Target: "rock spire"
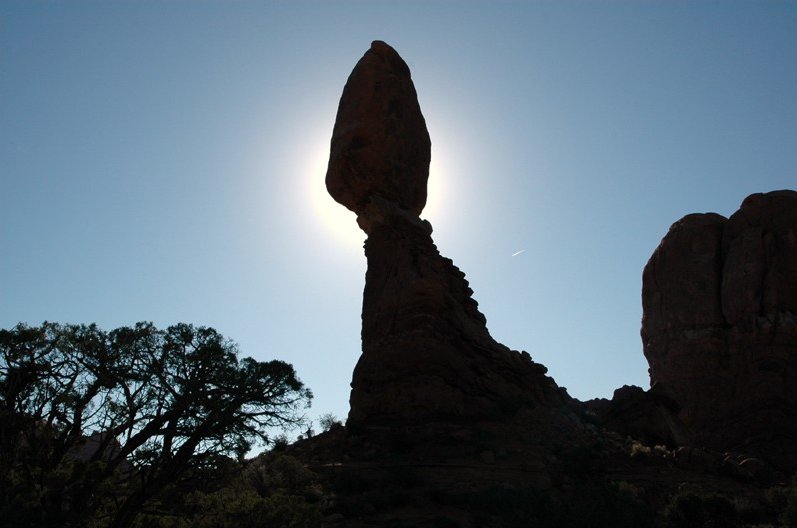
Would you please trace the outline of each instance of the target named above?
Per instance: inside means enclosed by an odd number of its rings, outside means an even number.
[[[375,41],[353,70],[343,90],[332,138],[326,185],[333,198],[357,214],[360,227],[368,234],[364,249],[368,264],[362,314],[362,353],[353,374],[349,425],[419,424],[428,421],[498,419],[542,402],[571,402],[569,398],[526,353],[513,351],[492,339],[463,273],[448,259],[440,255],[431,238],[431,224],[418,218],[425,204],[431,144],[409,69],[395,50],[383,42]]]

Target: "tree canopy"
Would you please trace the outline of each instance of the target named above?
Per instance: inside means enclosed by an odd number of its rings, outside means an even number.
[[[213,329],[180,324],[161,330],[146,322],[105,332],[94,325],[64,325],[45,323],[38,327],[22,325],[0,332],[0,517],[17,520],[17,525],[82,525],[91,517],[101,526],[128,527],[143,505],[167,486],[219,464],[220,459],[241,459],[255,445],[269,443],[268,429],[294,426],[304,422],[302,412],[313,396],[297,377],[292,365],[277,360],[262,362],[249,358],[238,359],[236,346]]]

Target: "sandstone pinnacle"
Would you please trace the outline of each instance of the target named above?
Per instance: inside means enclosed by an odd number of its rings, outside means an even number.
[[[431,153],[431,143],[408,66],[393,48],[381,41],[374,41],[349,76],[341,97],[331,140],[330,157],[326,177],[327,190],[334,199],[360,216],[373,198],[377,197],[417,217],[425,206]]]
[[[549,409],[571,406],[572,400],[545,374],[546,368],[533,362],[528,354],[511,350],[492,339],[465,276],[449,259],[441,256],[431,238],[431,225],[418,217],[425,203],[431,144],[407,65],[390,46],[376,40],[355,67],[343,91],[334,129],[326,185],[333,198],[358,214],[358,224],[366,232],[365,253],[368,262],[362,310],[362,353],[354,370],[348,424],[355,426],[378,426],[471,420],[502,419],[533,407]],[[551,423],[564,420],[565,412],[556,412]]]

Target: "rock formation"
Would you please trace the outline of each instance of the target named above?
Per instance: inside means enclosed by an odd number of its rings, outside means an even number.
[[[380,196],[418,217],[426,203],[431,147],[431,142],[419,104],[408,66],[390,45],[376,40],[354,68],[344,88],[334,125],[326,183],[328,191],[334,199],[359,215],[373,196]]]
[[[743,201],[741,208],[728,219],[716,214],[691,214],[673,224],[646,266],[643,275],[643,308],[642,335],[645,355],[650,365],[651,384],[670,395],[680,407],[679,417],[691,429],[696,444],[719,450],[730,450],[759,455],[784,468],[797,468],[797,332],[797,191],[778,191],[751,195]]]
[[[449,260],[440,255],[431,238],[432,226],[419,216],[425,204],[430,157],[430,140],[407,65],[391,47],[377,40],[356,65],[343,90],[332,138],[326,185],[332,197],[356,213],[358,224],[368,235],[364,248],[368,263],[362,315],[362,353],[353,374],[349,425],[356,426],[506,418],[521,409],[544,403],[565,405],[571,400],[525,352],[514,352],[492,339],[463,273]]]
[[[619,433],[625,437],[631,437],[648,445],[664,445],[672,448],[692,444],[692,437],[688,429],[677,416],[681,408],[669,395],[663,392],[664,386],[659,384],[647,392],[640,387],[627,385],[615,390],[612,399],[594,399],[583,403],[593,414],[601,426],[609,430]]]
[[[793,463],[795,354],[796,193],[783,192],[752,196],[730,220],[717,215],[691,215],[674,225],[645,269],[643,334],[653,385],[649,391],[627,386],[617,390],[613,399],[579,403],[569,397],[527,353],[513,351],[493,340],[463,273],[433,245],[431,224],[419,217],[425,204],[431,144],[408,68],[395,51],[384,42],[374,42],[354,69],[344,88],[333,133],[326,185],[332,197],[357,214],[357,222],[366,234],[367,271],[362,314],[362,352],[353,374],[348,424],[298,442],[289,449],[335,493],[325,525],[352,528],[380,526],[564,526],[667,525],[668,504],[689,489],[741,497],[758,524],[774,523],[778,515],[764,492],[785,473],[746,453],[766,455],[782,469]]]

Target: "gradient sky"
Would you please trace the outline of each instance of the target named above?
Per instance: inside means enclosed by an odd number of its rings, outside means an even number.
[[[410,66],[433,143],[428,217],[439,249],[466,273],[494,338],[513,348],[527,351],[577,398],[607,397],[622,384],[649,384],[639,335],[641,276],[645,263],[672,223],[690,212],[733,213],[748,194],[797,186],[797,5],[793,2],[210,2],[41,2],[2,0],[0,16],[0,326],[49,321],[98,324],[106,330],[144,320],[163,327],[180,321],[211,326],[238,343],[243,355],[289,360],[316,395],[311,414],[347,415],[350,375],[360,351],[360,313],[365,261],[354,216],[328,198],[322,182],[337,103],[348,74],[374,38],[388,41]]]

